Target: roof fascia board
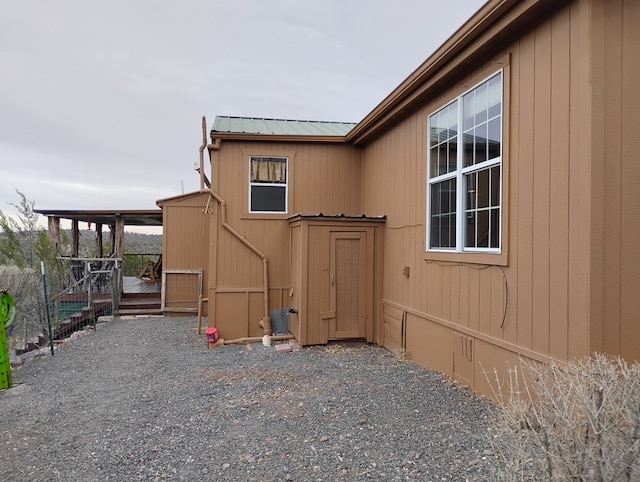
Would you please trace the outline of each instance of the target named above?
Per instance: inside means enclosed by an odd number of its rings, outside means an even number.
[[[201,196],[207,195],[207,193],[204,189],[200,191],[193,191],[168,197],[163,198],[156,200],[156,205],[162,207],[165,203],[180,200],[188,199],[196,197]]]
[[[162,213],[160,209],[129,210],[126,209],[122,210],[58,210],[38,209],[34,209],[33,212],[46,216],[58,216],[62,217],[66,215],[71,215],[75,214],[84,215],[113,215],[117,216],[136,215],[154,215]]]
[[[347,140],[355,144],[363,143],[375,136],[388,125],[413,106],[415,102],[454,71],[458,67],[478,52],[487,48],[487,43],[511,26],[524,18],[531,22],[549,12],[551,6],[560,7],[570,0],[496,0],[486,4],[433,54],[346,135]]]
[[[297,135],[275,134],[238,133],[232,133],[211,131],[210,135],[211,139],[253,141],[282,142],[313,142],[336,143],[347,143],[347,136],[309,135]]]
[[[92,222],[96,224],[113,225],[118,218],[122,218],[127,226],[161,226],[163,214],[161,209],[155,209],[153,210],[34,210],[34,212],[47,217],[51,217],[68,220],[74,220],[86,222]]]

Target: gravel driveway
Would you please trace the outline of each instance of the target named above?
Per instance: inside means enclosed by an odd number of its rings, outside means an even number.
[[[195,336],[195,318],[145,318],[111,321],[59,348],[54,357],[39,358],[13,371],[14,388],[0,391],[0,480],[16,481],[29,480],[145,480],[314,481],[405,480],[428,481],[459,480],[479,481],[490,478],[493,459],[487,439],[487,425],[491,404],[435,373],[398,358],[385,349],[365,344],[341,344],[297,349],[285,354],[260,344],[223,346],[208,350],[203,336]]]

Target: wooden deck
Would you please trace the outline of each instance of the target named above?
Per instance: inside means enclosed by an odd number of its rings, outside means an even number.
[[[119,310],[119,316],[125,316],[148,315],[157,316],[162,314],[161,307],[161,282],[154,283],[142,281],[135,277],[123,277],[123,293],[120,301]]]
[[[160,296],[162,282],[148,282],[142,281],[135,277],[123,277],[123,293],[130,294],[156,293]]]

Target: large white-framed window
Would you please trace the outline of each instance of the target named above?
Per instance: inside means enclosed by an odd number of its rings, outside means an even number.
[[[500,253],[502,246],[502,164],[503,76],[500,70],[428,116],[427,251]]]
[[[249,213],[288,213],[288,157],[261,156],[249,156]]]

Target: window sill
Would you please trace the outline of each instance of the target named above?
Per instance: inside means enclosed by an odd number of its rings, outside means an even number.
[[[449,263],[455,263],[478,264],[487,265],[508,266],[508,256],[506,252],[498,253],[466,252],[451,252],[427,251],[424,255],[424,261],[435,261]]]
[[[242,220],[285,220],[290,217],[290,213],[243,213],[241,217]]]

